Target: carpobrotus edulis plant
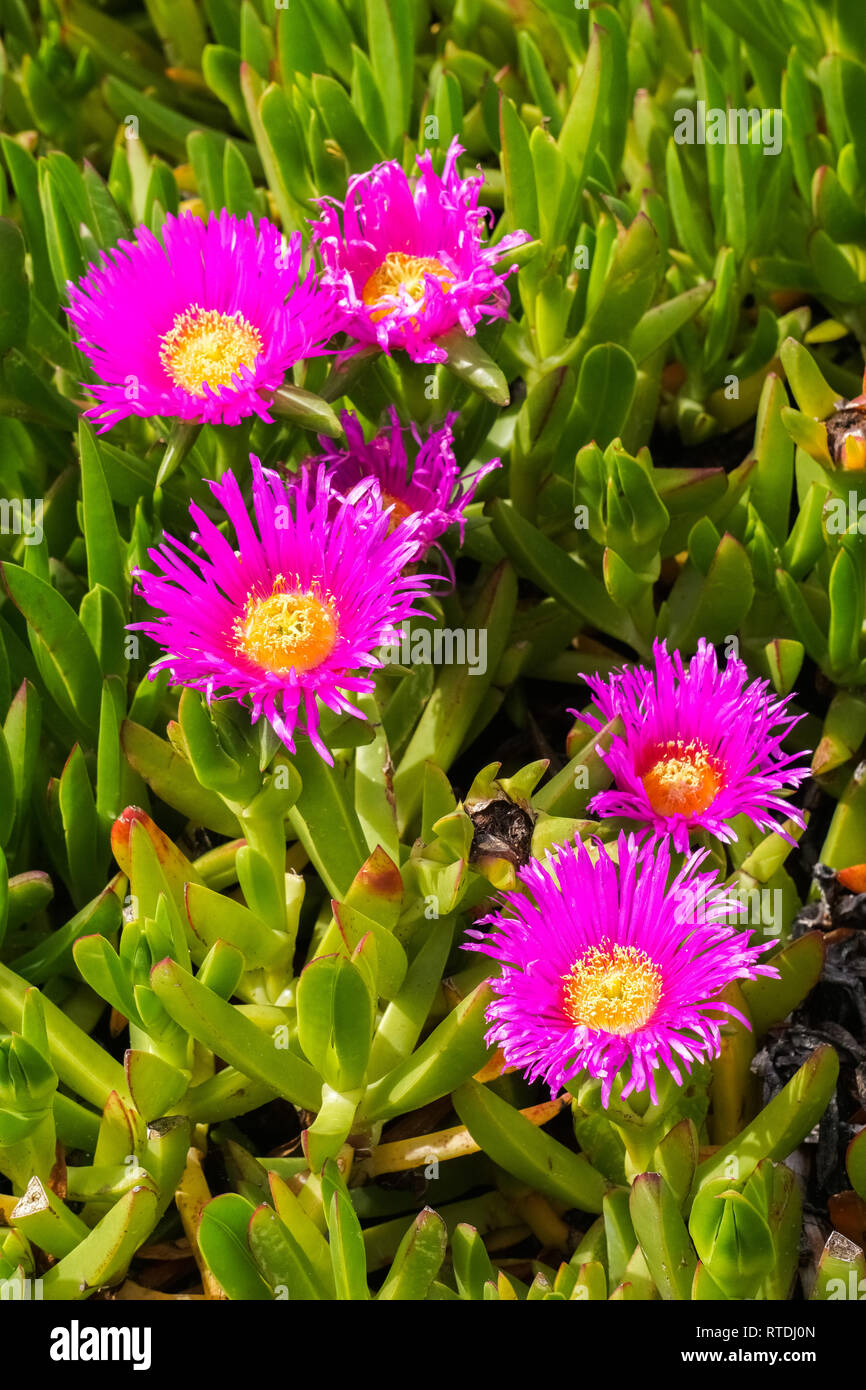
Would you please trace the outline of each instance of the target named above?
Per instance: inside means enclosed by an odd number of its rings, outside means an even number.
[[[732,655],[721,668],[714,648],[702,638],[695,654],[686,664],[679,652],[668,653],[664,640],[653,644],[654,667],[629,666],[608,676],[586,676],[599,714],[579,715],[595,730],[616,717],[622,720],[625,732],[612,738],[609,749],[600,750],[613,777],[614,787],[597,794],[589,808],[600,817],[617,816],[636,821],[659,835],[670,834],[678,850],[687,850],[690,830],[704,829],[723,842],[737,838],[729,820],[745,814],[762,830],[780,829],[779,815],[803,826],[802,813],[781,794],[797,787],[810,774],[806,754],[784,752],[781,745],[799,718],[787,712],[791,697],[773,698],[765,680],[751,680],[744,662]]]
[[[424,435],[415,425],[408,432],[393,407],[389,413],[389,425],[366,442],[360,421],[349,412],[343,414],[342,423],[346,439],[345,448],[324,439],[318,459],[328,466],[333,487],[342,494],[361,487],[378,488],[384,506],[391,509],[392,527],[410,521],[420,557],[452,527],[456,525],[461,543],[465,537],[466,513],[481,479],[501,465],[498,458],[479,466],[470,477],[462,477],[454,453],[453,426],[457,414],[450,414],[441,427],[429,429]],[[408,460],[405,433],[411,432],[415,451],[413,463]]]
[[[504,285],[511,268],[499,266],[509,251],[530,239],[523,231],[508,234],[494,246],[485,245],[482,234],[486,213],[478,204],[483,181],[480,176],[460,177],[456,163],[463,149],[455,139],[449,148],[441,175],[435,171],[429,153],[417,156],[418,174],[411,180],[397,162],[385,162],[349,180],[345,203],[321,201],[321,218],[312,228],[324,262],[324,283],[332,285],[348,318],[348,333],[361,344],[378,344],[383,350],[404,349],[415,362],[444,362],[448,353],[436,341],[458,326],[467,334],[473,334],[479,322],[507,315],[509,297]]]
[[[601,844],[591,849],[582,843],[560,847],[519,870],[520,891],[503,893],[501,908],[482,919],[467,949],[484,952],[501,965],[501,974],[492,981],[496,998],[488,1010],[489,1042],[501,1048],[506,1065],[521,1069],[529,1080],[543,1079],[554,1094],[584,1070],[602,1082],[602,1104],[607,1105],[614,1079],[622,1072],[622,1098],[647,1090],[655,1103],[657,1069],[665,1067],[679,1085],[693,1065],[719,1053],[721,1025],[730,1017],[744,1018],[718,995],[733,980],[776,975],[774,966],[760,963],[768,944],[750,944],[750,933],[729,925],[729,917],[738,907],[712,874],[698,871],[708,851],[697,851],[673,877],[669,843],[639,845],[634,836],[619,835],[615,860]]]
[[[334,287],[322,288],[313,265],[303,274],[300,233],[286,240],[276,226],[266,220],[238,219],[224,211],[205,222],[192,216],[167,217],[158,236],[141,226],[133,243],[121,242],[69,292],[69,315],[80,334],[78,344],[104,382],[86,386],[99,402],[85,413],[106,430],[128,415],[159,416],[183,421],[234,424],[252,415],[270,421],[269,400],[295,362],[320,352],[344,320]]]
[[[324,466],[304,474],[291,488],[253,457],[253,520],[235,477],[229,472],[210,487],[234,529],[239,547],[235,550],[196,504],[189,507],[202,557],[169,536],[149,553],[157,572],[137,571],[141,594],[160,616],[137,625],[165,650],[153,669],[168,668],[173,682],[201,690],[208,699],[248,700],[253,724],[263,716],[292,752],[299,723],[326,762],[333,759],[319,736],[319,702],[334,712],[365,718],[347,692],[358,694],[375,688],[369,672],[379,664],[375,649],[393,638],[396,626],[406,618],[421,615],[428,576],[405,572],[419,549],[411,528],[392,532],[389,516],[370,492],[341,501],[332,492]]]

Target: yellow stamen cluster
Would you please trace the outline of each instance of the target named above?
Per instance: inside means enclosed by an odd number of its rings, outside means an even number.
[[[684,814],[691,815],[702,812],[710,806],[717,795],[721,784],[721,777],[718,765],[703,746],[696,742],[670,741],[655,750],[655,761],[641,779],[653,809],[660,815]]]
[[[258,329],[238,312],[228,313],[213,309],[207,310],[195,304],[177,315],[171,328],[161,339],[160,360],[174,383],[194,396],[203,396],[205,382],[213,389],[229,385],[241,366],[252,368],[264,345]]]
[[[368,279],[362,292],[363,302],[369,306],[376,306],[384,299],[397,295],[401,287],[405,288],[412,300],[422,306],[426,293],[425,275],[433,275],[447,292],[454,279],[453,273],[434,258],[413,256],[403,252],[389,252],[383,262]],[[376,309],[371,316],[375,322],[392,312],[393,306]]]
[[[630,1034],[645,1025],[657,1008],[662,992],[662,978],[659,968],[644,951],[636,947],[612,944],[604,940],[599,945],[588,948],[577,960],[569,973],[563,976],[565,1010],[575,1024],[620,1035]]]
[[[412,510],[407,503],[388,492],[382,492],[382,508],[391,508],[388,530],[389,535],[412,514]]]
[[[320,665],[333,652],[338,636],[337,619],[331,601],[312,590],[305,591],[288,589],[282,576],[277,576],[273,593],[265,599],[253,592],[248,596],[244,612],[236,621],[234,627],[235,649],[266,670],[284,675],[292,669],[299,675]]]

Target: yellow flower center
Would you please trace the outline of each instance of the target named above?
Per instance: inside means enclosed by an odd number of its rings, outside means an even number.
[[[412,300],[422,306],[426,293],[425,275],[433,275],[447,292],[454,279],[453,273],[434,258],[413,256],[402,252],[389,252],[383,262],[368,279],[362,292],[363,302],[369,306],[376,306],[384,299],[397,295],[401,286],[405,288]],[[375,310],[371,316],[374,322],[393,312],[393,306]]]
[[[705,811],[717,796],[721,783],[719,766],[703,746],[696,742],[669,741],[655,750],[655,761],[641,779],[652,807],[660,815],[692,815]]]
[[[388,533],[389,535],[412,514],[412,509],[402,500],[387,492],[382,492],[382,504],[385,509],[392,507],[389,519]]]
[[[161,339],[160,360],[174,383],[194,396],[203,396],[205,382],[212,388],[229,385],[241,366],[252,367],[263,348],[262,338],[257,328],[240,314],[204,309],[195,303],[176,317],[172,327]]]
[[[235,649],[266,670],[283,675],[293,669],[299,675],[318,666],[333,652],[338,636],[337,620],[331,602],[313,590],[287,590],[282,576],[277,576],[273,593],[267,599],[252,593],[247,598],[244,614],[236,620],[234,627]]]
[[[662,994],[662,978],[659,968],[642,949],[632,946],[627,947],[602,941],[599,945],[588,948],[578,959],[568,974],[563,976],[565,1010],[575,1024],[620,1035],[630,1034],[645,1025],[654,1013]]]

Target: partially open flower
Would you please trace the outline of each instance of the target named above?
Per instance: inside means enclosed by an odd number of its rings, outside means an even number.
[[[719,888],[714,874],[697,872],[707,850],[692,855],[670,884],[670,843],[638,845],[634,837],[618,836],[617,864],[601,845],[591,852],[582,842],[559,848],[519,871],[521,890],[502,894],[503,908],[479,922],[491,930],[469,932],[477,940],[466,949],[481,951],[502,965],[501,975],[492,982],[497,997],[488,1009],[488,1043],[502,1048],[506,1064],[522,1070],[530,1082],[542,1077],[554,1094],[583,1069],[602,1082],[602,1102],[606,1107],[615,1078],[622,1072],[623,1096],[648,1089],[653,1103],[657,1098],[654,1072],[664,1066],[679,1085],[693,1064],[719,1054],[721,1026],[730,1015],[748,1022],[718,995],[730,981],[777,973],[773,967],[756,963],[767,945],[749,946],[749,933],[726,924],[731,913],[743,908]]]
[[[390,407],[390,428],[383,429],[369,443],[365,442],[361,423],[349,412],[343,412],[342,420],[348,447],[338,450],[330,440],[320,439],[322,450],[317,459],[330,466],[332,487],[342,495],[357,490],[378,491],[383,507],[390,508],[391,528],[404,527],[411,522],[418,549],[418,558],[453,525],[458,525],[461,543],[465,533],[465,512],[482,477],[500,465],[497,458],[481,466],[469,479],[463,479],[454,455],[452,425],[457,415],[450,414],[441,428],[431,430],[424,438],[415,426],[410,427],[418,451],[411,466],[407,455],[405,432],[395,409]]]
[[[750,682],[745,664],[733,655],[720,670],[714,648],[703,638],[686,668],[679,652],[668,654],[664,641],[654,643],[654,670],[639,666],[605,676],[587,676],[599,715],[577,715],[597,730],[617,716],[623,721],[624,735],[612,737],[608,749],[598,749],[613,776],[614,787],[595,796],[588,807],[597,817],[618,816],[636,820],[659,836],[670,833],[678,850],[687,851],[689,830],[703,828],[726,843],[737,838],[728,822],[737,815],[747,815],[759,829],[780,831],[779,814],[803,825],[803,815],[780,795],[787,788],[796,788],[810,773],[808,754],[784,753],[780,745],[798,719],[786,712],[790,697],[773,699],[764,680]]]
[[[312,269],[301,279],[301,238],[298,232],[285,244],[277,227],[262,218],[257,228],[251,215],[242,221],[224,211],[206,223],[191,215],[167,216],[159,237],[142,226],[133,243],[122,241],[69,290],[69,315],[81,335],[77,343],[105,383],[87,387],[100,402],[85,413],[107,429],[128,415],[169,417],[186,421],[234,424],[253,414],[270,421],[269,398],[296,360],[319,354],[342,322],[334,288],[321,288]]]
[[[362,343],[377,343],[385,352],[400,347],[418,362],[445,361],[447,354],[435,341],[458,325],[470,335],[481,318],[505,317],[509,300],[503,284],[511,270],[497,271],[496,266],[502,255],[531,238],[527,232],[513,232],[491,248],[482,243],[482,226],[486,212],[477,206],[482,177],[460,178],[456,165],[462,149],[455,139],[450,145],[441,177],[435,173],[429,152],[417,157],[419,175],[411,181],[397,162],[385,162],[350,180],[344,205],[321,199],[322,221],[312,225],[321,249],[325,279],[339,289],[350,320],[347,331]]]
[[[381,665],[374,649],[397,638],[396,628],[404,619],[424,613],[415,605],[427,592],[427,576],[403,573],[416,548],[411,534],[389,533],[389,518],[372,498],[334,502],[324,467],[304,473],[292,489],[252,457],[254,525],[234,475],[230,471],[210,487],[234,527],[239,548],[235,550],[198,505],[190,506],[203,559],[170,536],[148,554],[159,573],[137,572],[141,595],[161,614],[156,620],[135,624],[166,650],[153,669],[168,668],[174,683],[201,689],[208,698],[249,699],[253,724],[263,715],[292,752],[297,725],[302,723],[313,745],[329,764],[333,760],[319,733],[319,703],[335,713],[365,718],[345,692],[371,692],[375,682],[361,672]]]
[[[846,471],[857,471],[866,468],[866,398],[859,397],[854,400],[841,403],[837,411],[823,421],[827,436],[827,445],[834,464]]]

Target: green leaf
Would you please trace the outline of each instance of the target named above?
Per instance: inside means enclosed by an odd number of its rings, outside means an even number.
[[[372,1036],[374,1004],[362,975],[352,960],[337,956],[323,956],[313,960],[302,972],[297,987],[298,1039],[309,1061],[333,1089],[342,1093],[355,1090],[364,1084]]]
[[[233,839],[243,834],[240,823],[219,795],[202,787],[189,763],[167,742],[132,720],[123,720],[120,733],[123,750],[130,765],[148,784],[159,797],[194,822]]]
[[[686,1204],[692,1187],[698,1159],[699,1149],[698,1133],[694,1121],[688,1117],[683,1117],[667,1134],[656,1147],[653,1168],[660,1173],[678,1204],[682,1207]]]
[[[830,238],[837,243],[866,242],[866,217],[843,186],[834,170],[827,165],[816,170],[812,185],[812,203],[814,214]]]
[[[601,1213],[603,1198],[612,1185],[581,1156],[566,1148],[489,1089],[474,1081],[469,1081],[455,1092],[453,1099],[458,1115],[477,1143],[493,1161],[534,1190],[584,1211]]]
[[[250,213],[257,217],[260,211],[260,204],[248,165],[234,141],[227,141],[225,145],[223,164],[224,205],[234,216],[242,218]]]
[[[794,47],[790,51],[786,68],[782,80],[782,106],[788,147],[791,153],[796,181],[802,198],[809,200],[814,164],[812,155],[816,126],[812,96],[812,87],[807,77],[804,61],[798,48]]]
[[[68,1301],[83,1300],[103,1286],[120,1281],[136,1251],[145,1243],[156,1221],[159,1199],[151,1186],[142,1184],[123,1194],[83,1241],[43,1275],[43,1298],[54,1301]]]
[[[516,419],[509,476],[509,489],[512,505],[528,520],[535,522],[542,479],[548,474],[561,445],[563,432],[573,406],[577,382],[572,368],[561,367],[543,375],[529,390]],[[557,278],[558,295],[561,299],[561,285]]]
[[[634,1180],[630,1202],[630,1214],[639,1243],[651,1275],[664,1300],[689,1300],[697,1262],[677,1201],[660,1174],[651,1172],[638,1175]]]
[[[162,1117],[179,1102],[186,1092],[189,1078],[187,1074],[164,1060],[155,1053],[129,1049],[124,1055],[124,1065],[131,1096],[137,1109],[146,1122]]]
[[[866,299],[866,288],[855,265],[849,257],[826,232],[819,228],[814,231],[810,237],[808,247],[810,263],[823,293],[843,303],[862,304]]]
[[[729,533],[724,533],[706,576],[693,566],[687,566],[680,574],[669,597],[670,629],[668,635],[672,645],[688,649],[694,647],[700,635],[712,642],[718,642],[728,634],[736,632],[752,604],[754,596],[754,582],[748,555],[739,541]]]
[[[835,1090],[839,1067],[838,1057],[833,1048],[825,1045],[816,1049],[783,1089],[738,1136],[700,1165],[697,1171],[698,1184],[726,1176],[728,1159],[736,1159],[738,1179],[745,1180],[760,1160],[766,1158],[782,1161],[793,1151],[819,1120]]]
[[[640,211],[627,228],[618,223],[614,224],[615,237],[608,263],[601,259],[591,273],[587,304],[586,322],[574,342],[563,355],[563,360],[574,362],[580,361],[592,346],[608,342],[617,343],[627,338],[651,304],[662,269],[662,248],[658,233],[645,213]]]
[[[0,728],[0,846],[8,845],[15,824],[16,806],[16,779],[10,754],[5,735]]]
[[[284,1180],[274,1172],[269,1172],[269,1180],[274,1207],[295,1253],[296,1260],[301,1264],[310,1283],[321,1299],[334,1300],[335,1290],[331,1260],[328,1244],[316,1223],[304,1208],[299,1199]]]
[[[635,363],[639,365],[649,358],[698,314],[713,292],[714,285],[713,281],[706,281],[649,308],[641,318],[633,330],[627,346]]]
[[[312,78],[313,96],[320,111],[328,134],[340,148],[352,172],[360,172],[368,168],[381,157],[381,152],[367,133],[364,123],[356,112],[345,89],[330,76],[315,74]]]
[[[629,414],[637,382],[637,372],[633,359],[625,349],[614,343],[604,343],[592,348],[582,360],[578,382],[576,404],[582,418],[582,433],[584,438],[590,438],[602,448],[621,433]]]
[[[276,415],[289,419],[295,425],[338,439],[342,437],[342,426],[330,405],[320,397],[299,387],[285,383],[274,391],[270,404]]]
[[[578,187],[582,185],[593,154],[609,97],[611,74],[610,52],[611,40],[608,32],[597,25],[593,27],[590,44],[575,92],[564,119],[559,137],[559,146],[568,164],[571,175]]]
[[[689,1218],[689,1231],[698,1254],[713,1280],[722,1288],[728,1297],[743,1299],[752,1298],[762,1277],[772,1265],[775,1252],[771,1233],[765,1216],[725,1177],[709,1182],[703,1182],[696,1195]]]
[[[518,49],[520,55],[522,71],[532,92],[534,101],[547,119],[548,128],[555,137],[559,134],[562,121],[562,114],[556,92],[545,59],[528,29],[520,28],[517,33]]]
[[[466,1300],[479,1301],[483,1299],[485,1284],[496,1277],[482,1238],[473,1226],[461,1222],[453,1232],[451,1238],[451,1257],[455,1279],[461,1296]]]
[[[695,196],[687,186],[678,148],[672,136],[667,145],[665,166],[668,197],[671,213],[679,242],[683,249],[692,259],[700,272],[710,279],[713,269],[712,234],[701,200]]]
[[[86,935],[78,938],[73,947],[75,963],[82,977],[92,989],[126,1017],[140,1022],[132,982],[126,967],[111,944],[104,937],[96,935]]]
[[[326,954],[345,943],[345,948],[350,954],[368,933],[376,945],[376,994],[387,1000],[393,1000],[402,984],[406,974],[407,962],[405,951],[390,930],[346,903],[340,904],[332,903],[335,918],[334,925],[323,937],[319,947],[319,954]]]
[[[351,765],[341,761],[330,769],[307,742],[300,744],[293,761],[304,785],[298,802],[290,809],[289,818],[295,832],[322,878],[331,896],[340,899],[344,898],[355,876],[368,855],[366,840],[354,809]]]
[[[502,563],[493,572],[464,620],[467,630],[487,633],[486,663],[483,670],[467,662],[447,665],[443,668],[407,748],[394,774],[394,790],[398,811],[398,823],[403,829],[412,821],[423,797],[423,770],[428,761],[446,769],[458,752],[482,706],[484,698],[496,673],[506,647],[516,604],[517,590],[516,578],[510,566]]]
[[[387,119],[381,93],[372,67],[366,53],[353,44],[352,56],[351,100],[354,107],[362,118],[366,129],[380,151],[384,155],[389,147],[387,128]]]
[[[379,1301],[421,1301],[426,1299],[428,1292],[442,1265],[447,1245],[447,1232],[443,1218],[426,1206],[415,1219],[401,1242],[390,1269],[378,1295]]]
[[[456,326],[437,339],[437,346],[444,349],[447,354],[447,366],[452,373],[478,393],[499,407],[509,405],[510,395],[507,381],[499,366],[481,346],[476,336],[469,336],[462,327]]]
[[[224,894],[217,893],[204,885],[189,883],[185,889],[187,914],[193,931],[209,949],[221,939],[243,953],[246,969],[274,968],[278,965],[286,967],[290,941],[285,933],[273,930],[245,906]]]
[[[104,878],[103,868],[107,855],[100,845],[100,830],[93,793],[83,754],[79,745],[74,745],[59,780],[59,804],[66,844],[70,883],[74,902],[77,907],[88,901],[97,893]]]
[[[534,238],[539,235],[538,200],[528,132],[513,101],[503,95],[500,100],[500,113],[502,148],[502,163],[505,186],[506,215],[512,230],[527,230]]]
[[[366,1253],[361,1227],[342,1177],[333,1159],[329,1159],[322,1172],[322,1197],[327,1219],[337,1300],[367,1301],[370,1297],[366,1276]]]
[[[173,109],[165,103],[138,90],[125,81],[109,75],[103,80],[102,91],[106,104],[119,121],[123,121],[128,113],[135,113],[139,121],[139,134],[146,145],[180,162],[186,159],[186,139],[195,131],[206,127]],[[224,144],[225,137],[221,132],[212,132]]]
[[[258,96],[244,73],[242,81],[255,141],[261,157],[268,185],[274,197],[285,230],[300,229],[305,211],[303,204],[315,192],[308,173],[308,161],[302,132],[298,126],[292,104],[285,91],[274,83]]]
[[[807,415],[816,420],[822,420],[834,413],[839,397],[827,383],[814,359],[805,347],[794,338],[790,337],[781,345],[780,356],[792,391],[799,407]]]
[[[299,1256],[295,1245],[278,1217],[272,1208],[264,1204],[256,1208],[249,1222],[248,1233],[249,1247],[262,1274],[272,1289],[285,1289],[289,1298],[293,1300],[316,1300],[323,1297],[308,1275],[303,1261]]]
[[[859,1132],[851,1141],[846,1152],[846,1169],[853,1188],[861,1199],[866,1201],[866,1129]]]
[[[327,71],[328,64],[323,51],[315,17],[310,12],[308,0],[298,0],[277,12],[278,53],[283,77],[288,86],[291,82],[294,74],[299,73],[309,77],[314,73]],[[351,30],[348,37],[351,43]]]
[[[453,932],[453,919],[438,919],[414,954],[401,990],[384,1011],[374,1036],[367,1076],[376,1081],[410,1055],[418,1040],[440,982],[450,948]]]
[[[375,731],[373,742],[358,747],[355,756],[355,781],[354,804],[358,819],[371,852],[380,847],[393,859],[399,859],[399,838],[396,820],[396,810],[392,793],[390,763],[391,759],[387,736],[374,696],[370,694],[358,697],[358,706],[363,710]]]
[[[491,504],[490,511],[494,534],[519,572],[589,623],[613,635],[628,639],[630,624],[628,617],[612,602],[600,581],[582,564],[545,536],[504,500],[498,499]]]
[[[864,612],[863,582],[859,567],[846,547],[840,546],[829,575],[828,594],[830,605],[830,618],[827,637],[827,657],[831,670],[842,673],[848,670],[858,660]]]
[[[12,347],[24,348],[28,333],[30,292],[24,266],[26,248],[23,237],[15,224],[5,218],[0,218],[0,356]]]
[[[371,63],[382,96],[392,149],[397,147],[408,125],[414,65],[412,25],[409,10],[393,0],[367,0],[365,5],[368,45]]]
[[[193,1036],[247,1076],[263,1083],[295,1104],[316,1111],[321,1103],[321,1084],[312,1068],[289,1050],[277,1046],[277,1040],[260,1029],[235,1008],[214,994],[173,961],[166,959],[155,966],[151,973],[151,986],[168,1014]]]
[[[758,468],[752,475],[750,486],[750,501],[779,544],[787,538],[794,459],[794,448],[781,414],[782,407],[788,402],[785,389],[777,374],[770,372],[766,378],[762,392],[756,421],[754,450],[758,461]]]
[[[778,12],[773,9],[769,14],[765,8],[747,0],[707,0],[707,6],[729,27],[755,49],[783,65],[787,54],[787,43],[777,36],[775,18]]]
[[[771,963],[779,973],[779,978],[759,977],[741,984],[755,1036],[760,1037],[770,1028],[783,1021],[805,998],[820,978],[824,962],[824,948],[823,933],[812,930],[771,956]]]
[[[109,192],[105,183],[93,166],[86,159],[83,164],[82,178],[90,214],[87,220],[99,247],[106,250],[114,247],[120,239],[128,236],[130,228]]]
[[[272,1294],[260,1273],[250,1248],[248,1233],[255,1209],[247,1199],[235,1193],[226,1193],[213,1199],[204,1206],[198,1228],[198,1241],[201,1252],[211,1272],[231,1299],[250,1301],[270,1300]]]
[[[223,145],[209,134],[196,130],[188,136],[187,147],[195,175],[198,193],[209,212],[218,212],[225,204],[225,195],[223,179]]]
[[[58,299],[48,255],[44,220],[39,197],[39,179],[36,161],[26,148],[9,135],[1,134],[0,142],[20,209],[27,247],[32,263],[34,294],[52,315],[56,312]]]
[[[31,645],[46,686],[62,712],[84,736],[90,746],[96,745],[102,678],[95,652],[76,614],[62,596],[48,584],[19,566],[6,563],[2,567],[4,582],[11,598],[27,620]]]
[[[72,948],[77,939],[92,932],[107,936],[113,935],[121,924],[121,904],[116,892],[116,884],[112,883],[103,889],[96,898],[67,922],[30,950],[15,959],[16,972],[31,984],[40,984],[64,968],[73,966]],[[27,882],[29,876],[21,876],[10,882],[11,897],[10,909],[15,910],[21,898],[27,900],[27,905],[20,908],[28,919],[52,898],[50,882],[37,877],[35,882]]]
[[[358,1113],[370,1122],[388,1119],[430,1103],[466,1082],[482,1066],[489,1052],[483,1037],[487,1030],[485,1011],[492,997],[488,983],[483,982],[457,1005],[414,1052],[378,1081],[369,1086]]]

